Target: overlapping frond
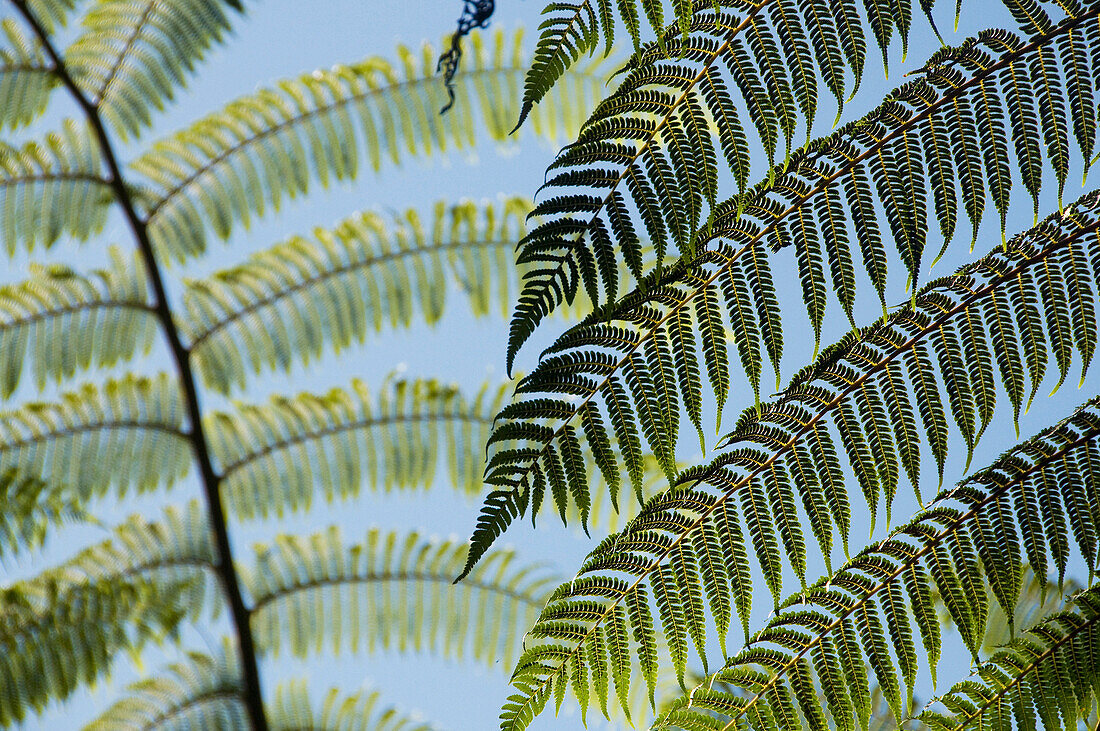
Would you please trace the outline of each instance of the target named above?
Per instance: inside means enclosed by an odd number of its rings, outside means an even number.
[[[718,200],[719,156],[724,158],[742,190],[749,182],[750,143],[745,126],[751,122],[771,161],[779,148],[789,155],[799,122],[805,120],[807,131],[815,118],[819,76],[841,104],[848,94],[848,73],[857,84],[862,70],[865,41],[854,3],[782,0],[753,3],[742,0],[698,0],[682,35],[670,34],[636,53],[619,88],[596,108],[576,139],[549,168],[545,196],[534,211],[548,218],[522,240],[517,260],[535,265],[525,274],[524,286],[512,320],[508,349],[508,365],[544,316],[573,297],[582,284],[594,302],[614,302],[620,285],[610,262],[623,257],[637,280],[644,275],[637,253],[637,233],[644,230],[658,251],[658,263],[671,245],[684,254],[694,251],[694,232]],[[877,21],[875,37],[884,52],[894,34],[907,37],[911,9],[908,0],[889,2],[866,2],[868,13]]]
[[[1011,136],[1026,185],[1036,196],[1044,163],[1059,171],[1061,150],[1069,144],[1066,117],[1096,134],[1088,114],[1068,111],[1051,97],[1013,96],[1012,88],[1044,78],[1043,64],[1056,62],[1100,75],[1100,58],[1081,56],[1075,38],[1100,48],[1100,6],[1095,5],[1027,42],[1003,31],[987,31],[956,49],[942,49],[925,66],[924,77],[901,86],[878,109],[797,153],[761,185],[720,205],[711,222],[696,234],[698,256],[683,259],[613,305],[600,309],[558,339],[516,391],[523,400],[506,408],[493,441],[504,444],[491,458],[486,480],[492,487],[474,535],[474,552],[488,546],[529,503],[548,491],[555,472],[546,464],[580,444],[606,456],[601,466],[611,484],[619,482],[620,458],[630,477],[645,443],[671,474],[681,409],[701,434],[704,372],[720,411],[730,390],[732,349],[757,395],[766,359],[778,375],[783,343],[779,301],[767,249],[794,247],[807,311],[815,333],[820,333],[830,289],[850,318],[856,295],[855,248],[859,248],[867,274],[882,300],[885,295],[887,253],[883,242],[892,238],[914,281],[926,242],[929,204],[947,241],[962,206],[977,228],[986,200],[986,181],[1002,214],[1012,178],[1006,173],[994,180],[995,167],[982,162],[989,149],[975,143],[1005,133],[995,119],[1014,119]],[[1086,363],[1094,351],[1087,316],[1076,333],[1053,344],[1063,378],[1069,362],[1068,340],[1076,338]],[[555,495],[567,500],[588,490],[585,475],[566,472]],[[1052,131],[1058,145],[1039,151],[1040,129]],[[966,110],[981,105],[987,111],[978,119]]]
[[[4,41],[0,49],[0,129],[13,129],[26,126],[39,117],[46,110],[51,90],[56,86],[57,80],[36,39],[26,34],[16,21],[7,17],[0,24]]]
[[[431,731],[433,726],[392,706],[383,704],[380,692],[364,690],[353,693],[343,693],[334,688],[329,690],[319,704],[312,700],[306,681],[291,681],[277,686],[274,699],[266,706],[271,728],[283,731]]]
[[[934,701],[943,710],[927,709],[919,719],[933,729],[1002,728],[1036,728],[1041,723],[1045,729],[1075,728],[1088,719],[1100,701],[1100,588],[1092,588],[1075,596],[1071,608],[1047,618],[997,652],[968,679],[955,685],[950,692]]]
[[[109,367],[151,350],[157,322],[149,310],[144,273],[136,256],[124,254],[113,246],[109,251],[110,265],[86,276],[62,265],[43,266],[32,264],[29,280],[0,288],[0,395],[7,398],[16,390],[25,369],[29,370],[35,386],[40,392],[47,383],[70,379],[78,372],[95,367]]]
[[[614,42],[617,9],[619,18],[631,36],[636,51],[640,49],[642,28],[640,19],[643,14],[653,33],[660,37],[665,34],[663,0],[642,0],[640,13],[637,0],[619,0],[613,9],[611,0],[582,0],[578,2],[557,2],[548,4],[542,13],[548,17],[540,25],[540,34],[530,66],[525,77],[523,99],[516,128],[520,127],[534,107],[539,104],[561,78],[585,55],[593,56],[603,41],[602,57],[610,55]],[[673,6],[677,21],[686,32],[692,21],[691,2],[676,2]],[[712,7],[719,5],[715,0],[708,0]]]
[[[0,237],[9,256],[19,249],[32,249],[37,245],[50,246],[65,234],[83,241],[102,230],[113,195],[102,171],[98,150],[85,125],[67,120],[59,132],[50,133],[42,142],[29,142],[20,149],[0,142]]]
[[[593,550],[576,579],[556,591],[531,635],[546,641],[528,649],[513,678],[519,691],[503,709],[504,728],[523,728],[556,686],[573,684],[572,664],[585,659],[591,642],[633,635],[637,669],[648,682],[657,664],[653,640],[663,635],[675,668],[683,675],[691,643],[705,664],[707,635],[715,630],[722,645],[734,616],[746,627],[752,599],[752,551],[769,591],[778,602],[785,565],[805,584],[807,528],[828,562],[836,534],[846,548],[851,509],[840,461],[846,457],[873,515],[881,500],[889,507],[901,473],[917,485],[922,436],[939,465],[947,451],[948,414],[970,447],[995,408],[996,371],[1015,404],[1034,392],[1050,360],[1057,362],[1060,347],[1072,352],[1095,341],[1096,261],[1092,257],[1100,227],[1100,194],[1091,194],[952,276],[928,284],[904,309],[826,349],[773,403],[747,409],[712,464],[682,472],[674,489],[653,499],[621,533],[610,537]],[[1088,497],[1072,503],[1074,531],[1087,565],[1096,566],[1095,531],[1089,532]],[[1056,530],[1047,529],[1059,576],[1066,568],[1066,521]],[[980,617],[967,626],[960,610],[951,612],[971,640],[981,641]],[[1038,574],[1047,575],[1046,551],[1027,554]],[[959,599],[958,607],[982,606],[977,594]],[[997,597],[1010,606],[1011,585]],[[651,596],[657,605],[659,624],[649,608]],[[1061,284],[1068,272],[1077,284]]]
[[[0,503],[5,507],[0,513],[0,558],[21,552],[34,550],[42,544],[48,531],[61,524],[75,522],[87,517],[77,502],[61,488],[38,480],[20,477],[15,469],[9,469],[0,474]]]
[[[78,0],[25,0],[24,4],[32,13],[47,34],[51,34],[56,30],[66,25],[70,14],[78,4]]]
[[[346,543],[335,526],[309,537],[281,536],[272,543],[258,548],[256,562],[244,577],[254,604],[252,623],[258,646],[275,656],[285,651],[301,657],[330,645],[332,650],[426,652],[453,658],[468,657],[493,667],[498,661],[508,665],[517,657],[522,635],[536,617],[556,579],[540,566],[521,565],[512,550],[495,551],[466,582],[452,587],[453,576],[464,561],[465,542],[424,538],[415,532],[403,533],[370,529],[362,543]]]
[[[356,177],[365,157],[370,167],[378,169],[387,158],[395,163],[437,152],[471,147],[482,133],[504,142],[516,111],[516,88],[523,68],[522,35],[497,32],[489,40],[478,34],[470,35],[473,63],[454,78],[460,102],[450,114],[437,114],[447,95],[434,69],[436,51],[427,45],[418,52],[399,46],[397,64],[375,57],[354,65],[316,71],[241,99],[184,130],[154,144],[151,150],[134,161],[131,168],[151,185],[146,207],[151,237],[164,253],[179,258],[201,252],[208,227],[224,239],[239,222],[246,226],[252,216],[308,190],[313,180],[322,184]],[[605,76],[597,67],[570,75],[570,82],[558,90],[564,103],[550,106],[534,126],[536,133],[551,138],[574,131],[587,111],[583,100],[599,99]]]
[[[216,617],[220,609],[217,580],[208,570],[214,559],[203,510],[194,502],[183,508],[169,508],[163,520],[155,522],[135,515],[116,528],[111,538],[85,549],[73,558],[35,578],[12,584],[0,590],[0,699],[0,724],[22,719],[32,709],[40,711],[48,701],[64,699],[78,687],[106,674],[118,652],[139,649],[144,642],[170,634],[187,615],[196,618],[208,610]]]
[[[67,698],[80,685],[94,681],[108,671],[112,660],[119,652],[140,646],[143,642],[173,629],[182,617],[177,587],[159,582],[117,579],[93,583],[71,584],[48,575],[0,589],[0,686],[5,690],[0,696],[0,722],[6,726],[24,719],[29,713],[42,710],[49,701]]]
[[[175,380],[166,374],[153,378],[130,376],[108,381],[101,386],[86,385],[79,390],[63,394],[57,401],[30,403],[0,415],[0,470],[15,469],[22,475],[39,479],[51,484],[65,485],[83,500],[92,495],[104,495],[113,489],[122,495],[131,487],[144,490],[170,485],[182,478],[190,469],[192,456],[184,428],[184,410]]]
[[[186,285],[181,322],[205,385],[222,392],[244,385],[249,371],[283,368],[319,357],[327,345],[338,351],[386,327],[407,327],[418,317],[434,325],[444,312],[448,290],[456,284],[467,296],[476,316],[507,309],[513,284],[511,250],[524,230],[524,218],[531,206],[527,201],[513,196],[494,205],[466,201],[453,206],[438,202],[428,223],[412,208],[390,221],[374,212],[356,214],[329,230],[316,228],[310,238],[296,237],[251,257],[247,262]]]
[[[896,718],[908,714],[913,685],[924,657],[934,677],[942,642],[933,597],[935,592],[947,608],[952,621],[976,657],[982,644],[987,613],[986,580],[1003,609],[1014,610],[1020,595],[1023,564],[1044,577],[1049,560],[1062,561],[1073,543],[1084,557],[1095,553],[1100,535],[1100,517],[1090,506],[1100,505],[1094,471],[1100,467],[1100,399],[1091,400],[1070,417],[1003,455],[994,464],[936,498],[934,504],[887,538],[860,553],[839,570],[785,602],[781,610],[722,669],[669,706],[655,728],[714,729],[735,725],[761,729],[798,728],[796,706],[812,727],[824,729],[827,715],[836,728],[864,728],[869,710],[869,678],[873,678],[884,691]],[[737,690],[712,691],[713,682],[735,686]],[[816,700],[817,687],[825,691],[825,704]]]
[[[161,109],[186,82],[188,76],[210,47],[220,42],[230,28],[231,18],[230,6],[242,11],[240,0],[97,0],[82,16],[83,31],[64,53],[65,62],[78,85],[112,129],[124,139],[137,136],[150,122],[152,111]]]
[[[266,405],[242,405],[231,413],[211,413],[206,420],[207,436],[220,473],[224,499],[230,510],[243,519],[308,509],[319,494],[329,501],[356,496],[364,485],[373,490],[430,488],[443,457],[451,484],[469,494],[480,489],[484,446],[494,414],[506,396],[507,384],[496,386],[486,383],[474,397],[464,396],[455,386],[428,379],[409,380],[390,377],[373,395],[366,384],[356,379],[347,389],[335,389],[320,395],[304,393],[293,397],[276,396]]]
[[[125,696],[117,701],[86,727],[84,731],[188,731],[198,729],[247,730],[248,722],[240,696],[242,691],[235,654],[230,651],[211,656],[190,651],[184,660],[159,669],[156,674],[130,685]]]

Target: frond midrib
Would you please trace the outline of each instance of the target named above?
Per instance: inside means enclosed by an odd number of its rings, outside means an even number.
[[[189,431],[160,422],[148,421],[141,421],[134,419],[122,419],[118,420],[100,420],[57,429],[52,429],[28,436],[16,441],[10,441],[0,444],[0,453],[16,451],[41,442],[64,438],[94,431],[124,430],[161,432],[185,440],[191,439]]]
[[[10,320],[0,320],[0,329],[14,329],[31,325],[43,320],[63,317],[67,315],[83,313],[101,309],[114,309],[129,310],[151,314],[155,314],[155,308],[147,303],[130,300],[109,298],[90,302],[80,303],[44,309]]]
[[[327,280],[332,279],[363,269],[409,257],[456,250],[498,247],[510,244],[510,241],[489,239],[465,242],[453,242],[441,245],[435,244],[428,244],[412,248],[369,257],[363,260],[320,272],[269,294],[260,299],[250,303],[202,330],[191,340],[188,346],[191,351],[199,350],[205,342],[221,330],[257,311],[276,304],[285,298]],[[202,285],[202,281],[195,283]]]
[[[592,624],[561,665],[552,672],[533,690],[526,693],[524,703],[526,708],[562,672],[566,671],[570,658],[582,651],[589,636],[598,629],[624,598],[629,595],[655,570],[671,555],[684,540],[706,522],[709,516],[765,470],[774,464],[783,456],[830,411],[835,408],[857,388],[861,386],[874,371],[869,370],[842,390],[827,404],[823,405],[810,421],[800,429],[786,442],[778,447],[771,456],[734,483],[723,489],[724,495],[703,511],[657,556],[649,561],[646,570],[639,573],[634,581],[623,589]],[[944,321],[968,306],[976,298],[995,289],[991,283],[965,298],[962,302],[933,320],[924,328],[875,364],[880,369],[925,334],[938,328]],[[1064,237],[1045,249],[1044,253],[1053,250],[1082,234],[1100,230],[1100,220],[1087,227],[1075,231],[1072,236]],[[695,484],[702,480],[701,476],[695,480]],[[996,281],[1005,281],[999,276]]]
[[[151,731],[169,720],[183,715],[194,708],[215,703],[222,700],[241,700],[241,693],[239,688],[233,690],[230,681],[226,680],[217,687],[191,697],[184,702],[169,709],[161,710],[140,727],[141,731]],[[90,727],[87,731],[91,731]]]
[[[185,190],[238,152],[270,136],[276,135],[302,122],[345,106],[349,106],[367,99],[421,86],[440,82],[436,76],[407,80],[347,96],[295,115],[290,118],[267,127],[238,141],[205,162],[199,167],[161,193],[157,200],[147,207],[144,219],[151,224],[160,212]],[[461,74],[462,81],[487,76],[522,73],[523,68],[509,65],[473,70]],[[153,143],[152,153],[157,152],[157,143]]]
[[[335,434],[362,429],[388,426],[393,424],[439,422],[451,422],[481,424],[493,424],[493,419],[481,415],[443,413],[445,414],[424,414],[402,415],[362,419],[329,426],[276,441],[250,453],[222,467],[221,478],[224,480],[230,478],[231,474],[246,465],[270,455],[275,452],[309,441],[320,440]]]
[[[40,184],[60,181],[93,183],[107,187],[113,187],[112,181],[93,173],[78,171],[43,171],[39,173],[0,178],[0,187],[12,187],[25,184]]]
[[[136,45],[137,41],[144,32],[147,23],[157,3],[157,0],[147,0],[146,8],[144,9],[138,22],[132,26],[132,32],[123,45],[117,52],[113,64],[104,78],[99,90],[94,93],[95,101],[91,103],[97,107],[101,105],[105,99],[111,85],[117,80],[119,71],[122,67],[130,50]]]
[[[382,572],[358,577],[329,577],[298,583],[288,587],[282,587],[280,591],[270,593],[255,602],[249,613],[256,614],[268,605],[286,599],[295,594],[329,586],[383,583],[405,583],[418,582],[451,585],[455,582],[450,574],[423,572]],[[490,592],[503,597],[532,606],[541,606],[545,603],[544,599],[480,579],[463,580],[462,585],[469,586],[474,590]]]

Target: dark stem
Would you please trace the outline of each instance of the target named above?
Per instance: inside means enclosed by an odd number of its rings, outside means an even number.
[[[238,577],[235,570],[224,510],[219,492],[219,478],[214,470],[202,423],[202,415],[195,378],[190,363],[189,352],[183,345],[173,319],[165,287],[148,232],[147,222],[139,216],[98,110],[77,85],[41,25],[23,0],[13,0],[15,6],[30,26],[53,64],[53,71],[85,115],[95,134],[110,175],[109,182],[136,241],[154,296],[154,311],[161,324],[178,373],[190,424],[190,435],[214,535],[218,559],[215,568],[226,595],[241,657],[244,704],[254,731],[267,731],[268,726],[264,711],[255,646],[249,623],[250,613],[244,602]]]

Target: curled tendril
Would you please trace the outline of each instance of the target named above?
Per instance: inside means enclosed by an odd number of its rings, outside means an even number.
[[[495,4],[494,0],[463,0],[464,5],[462,13],[457,23],[457,28],[451,39],[450,47],[440,56],[437,65],[437,72],[442,70],[444,82],[450,100],[441,110],[441,114],[445,113],[454,105],[455,97],[453,80],[458,68],[462,53],[461,40],[475,28],[486,28],[493,13]]]

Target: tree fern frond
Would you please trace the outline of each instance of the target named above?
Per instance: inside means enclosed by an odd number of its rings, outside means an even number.
[[[231,26],[229,6],[240,4],[216,0],[185,0],[166,3],[155,0],[97,0],[82,17],[83,33],[65,50],[66,63],[77,83],[105,120],[123,140],[136,136],[151,122],[151,111],[161,109],[186,82],[188,76],[210,47],[220,42]]]
[[[241,405],[234,413],[211,413],[206,420],[208,438],[222,476],[224,499],[231,510],[245,520],[309,508],[316,494],[323,494],[328,501],[356,496],[365,483],[369,489],[382,490],[427,488],[433,483],[440,455],[444,453],[451,484],[469,494],[480,488],[484,445],[494,413],[505,398],[507,385],[485,386],[470,400],[455,387],[432,380],[407,380],[390,377],[373,396],[365,383],[355,380],[348,389],[334,389],[323,396],[304,393],[294,397],[274,397],[267,406]]]
[[[454,658],[470,657],[491,666],[500,661],[510,664],[518,652],[521,635],[538,614],[555,579],[538,566],[520,566],[513,551],[496,551],[471,579],[456,587],[450,585],[465,556],[464,542],[428,540],[414,532],[404,534],[371,529],[362,544],[346,544],[336,527],[308,537],[280,536],[274,543],[258,548],[256,562],[245,581],[254,603],[252,620],[258,646],[275,656],[286,650],[300,657],[318,651],[329,642],[334,652],[344,649],[423,651]],[[482,621],[491,610],[494,621]]]
[[[794,246],[811,323],[818,332],[824,315],[824,293],[833,287],[849,315],[854,297],[854,244],[862,248],[864,266],[882,299],[886,288],[884,238],[898,240],[915,282],[924,242],[913,201],[956,189],[955,177],[944,170],[955,158],[942,145],[958,136],[946,122],[957,118],[956,100],[984,95],[987,83],[1011,84],[1018,65],[1032,62],[1040,49],[1056,48],[1058,39],[1080,32],[1100,33],[1100,7],[1095,5],[1029,42],[992,30],[956,49],[941,49],[926,66],[925,77],[902,86],[877,110],[799,152],[766,183],[719,205],[711,222],[696,234],[698,257],[686,257],[663,274],[651,275],[632,293],[593,314],[558,339],[516,391],[531,406],[514,406],[497,430],[510,430],[533,421],[541,425],[519,444],[504,443],[510,457],[491,458],[486,480],[492,488],[474,534],[472,560],[518,516],[528,495],[545,493],[549,473],[544,464],[574,432],[576,417],[599,418],[599,426],[583,431],[621,454],[628,474],[645,435],[652,450],[670,463],[677,438],[652,417],[700,399],[703,387],[701,374],[705,369],[720,410],[730,388],[727,331],[754,390],[758,393],[765,352],[777,374],[782,342],[777,300],[765,249]],[[698,332],[703,364],[693,348],[677,349],[676,386],[667,393],[646,389],[644,402],[626,386],[625,373],[684,332]],[[969,401],[952,390],[952,409],[969,444],[989,419],[992,395],[989,359],[975,359],[971,373],[948,374],[965,388],[975,379],[981,423],[972,426]],[[1091,295],[1086,294],[1054,312],[1076,312],[1077,330],[1062,328],[1068,319],[1058,318],[1054,353],[1063,378],[1074,346],[1089,361],[1095,337],[1089,314]],[[924,176],[915,164],[886,175],[882,157],[903,144],[912,159],[919,139],[924,159],[938,158],[943,178]],[[1003,334],[989,339],[1017,413],[1023,401],[1021,373],[1004,370],[1007,344]],[[936,206],[945,235],[950,235],[959,201],[946,200]],[[892,436],[904,451],[904,472],[911,477],[913,429]],[[1034,137],[1042,119],[1032,107],[1013,137]],[[1031,342],[1030,328],[1020,328],[1029,360],[1038,358],[1045,348]],[[1068,270],[1070,282],[1090,286],[1079,273],[1085,261],[1078,253]],[[890,432],[884,430],[869,448],[885,451]],[[1034,385],[1046,358],[1029,365]],[[611,483],[619,478],[618,461],[608,461]],[[588,488],[567,479],[567,495]],[[888,495],[897,481],[892,473],[884,475]],[[877,480],[865,482],[865,492],[874,493]],[[1000,49],[997,61],[983,48]],[[968,345],[977,342],[968,326]],[[865,408],[883,415],[868,401]]]
[[[79,5],[78,0],[25,0],[26,5],[36,18],[46,34],[51,34],[67,24],[70,13]]]
[[[616,23],[611,0],[581,0],[581,2],[559,2],[548,5],[542,13],[549,16],[540,25],[540,34],[530,66],[525,77],[523,99],[515,129],[522,126],[527,117],[559,81],[585,54],[592,56],[603,43],[602,57],[607,57],[612,51]],[[644,14],[660,44],[662,37],[673,30],[664,28],[662,3],[651,0],[643,0],[643,13],[639,13],[637,0],[620,0],[617,4],[618,15],[630,34],[636,51],[640,49],[641,34],[640,15]],[[673,4],[678,28],[686,32],[692,21],[691,2],[678,2]],[[710,6],[718,5],[712,0],[708,0]]]
[[[50,93],[57,83],[56,78],[35,38],[27,36],[13,19],[7,17],[0,24],[6,43],[0,49],[0,129],[7,128],[14,129],[27,126],[44,112],[49,101]]]
[[[522,54],[520,33],[508,37],[497,31],[489,42],[477,33],[470,36],[475,64],[454,78],[460,102],[453,112],[441,116],[432,111],[443,105],[447,95],[434,69],[435,50],[426,45],[419,54],[403,46],[398,48],[399,64],[378,58],[309,74],[241,99],[187,129],[154,144],[153,149],[133,162],[132,169],[152,186],[146,212],[152,238],[165,253],[180,258],[203,251],[208,226],[224,239],[239,221],[247,226],[251,217],[307,190],[314,179],[322,185],[357,176],[364,155],[375,170],[388,157],[395,165],[408,158],[473,146],[482,128],[496,141],[505,141],[514,113],[508,87],[517,84]],[[579,123],[572,116],[584,112],[572,103],[547,111],[535,127],[536,133],[552,138]],[[560,91],[572,99],[598,98],[605,77],[596,69],[572,75],[572,83]]]
[[[1074,596],[1071,608],[1051,616],[1010,642],[974,672],[971,678],[958,683],[946,694],[934,700],[934,706],[920,714],[919,719],[933,729],[955,729],[999,727],[1036,728],[1040,719],[1047,728],[1050,722],[1064,728],[1075,728],[1092,717],[1094,704],[1100,703],[1100,588],[1092,588]]]
[[[32,142],[17,148],[0,143],[0,237],[9,257],[21,248],[32,249],[38,244],[48,247],[64,234],[84,241],[102,230],[113,195],[102,170],[97,148],[84,125],[67,120],[60,132],[50,133],[42,143]]]
[[[93,495],[102,495],[113,489],[123,493],[131,486],[141,490],[172,484],[187,474],[191,467],[192,455],[183,424],[183,409],[176,382],[165,374],[154,378],[130,376],[109,381],[101,387],[86,385],[82,389],[64,394],[55,402],[30,403],[0,415],[0,470],[14,468],[22,475],[39,479],[51,484],[66,485],[83,500]]]
[[[770,591],[778,601],[783,563],[791,564],[803,582],[806,548],[793,529],[801,522],[795,506],[801,502],[823,555],[830,556],[834,529],[846,543],[850,514],[849,499],[837,466],[835,428],[872,509],[885,491],[888,500],[894,485],[884,484],[888,459],[895,466],[900,458],[891,450],[875,450],[866,436],[879,420],[866,400],[872,391],[883,392],[887,379],[909,375],[971,378],[961,354],[940,338],[952,332],[952,343],[968,339],[965,328],[996,306],[992,291],[1018,285],[1023,289],[1016,302],[1031,303],[1048,267],[1062,266],[1070,250],[1093,246],[1100,226],[1100,195],[1091,194],[979,261],[946,278],[930,284],[904,309],[824,350],[817,362],[800,372],[774,403],[748,409],[725,441],[727,450],[706,467],[688,469],[676,479],[677,488],[653,498],[622,533],[608,538],[590,554],[578,577],[555,592],[532,635],[545,637],[550,644],[529,648],[512,679],[519,691],[501,712],[505,727],[522,728],[557,683],[569,684],[565,669],[591,635],[606,632],[609,620],[628,607],[646,605],[662,574],[679,561],[693,563],[695,571],[676,572],[680,592],[707,582],[721,589],[709,592],[713,616],[724,616],[735,607],[744,625],[751,603],[750,545]],[[982,540],[958,536],[938,551],[931,570],[938,585],[951,587],[958,599],[951,613],[973,648],[981,642],[985,593],[968,562],[957,575],[952,563],[984,551]],[[638,643],[635,652],[645,665],[645,645],[685,624],[674,615],[660,617],[660,633],[649,615],[636,610],[626,616]],[[1075,536],[1084,557],[1095,556],[1096,531],[1085,528],[1095,517],[1075,509]],[[690,544],[712,549],[726,558],[721,572],[710,562],[683,556],[681,547]],[[1028,558],[1039,575],[1045,575],[1047,550],[1039,548],[1043,526],[1031,517],[1039,537],[1030,540]],[[983,558],[999,601],[1012,605],[1013,582],[988,564]],[[893,407],[894,428],[915,432],[915,407]],[[886,642],[881,616],[865,613],[861,635]],[[891,652],[884,646],[865,648],[873,667],[885,667]],[[897,698],[887,673],[876,676],[889,697]],[[1050,537],[1055,548],[1069,541],[1065,530]],[[1051,548],[1060,572],[1065,570],[1066,555]],[[1074,504],[1089,504],[1090,495],[1072,492]],[[935,403],[921,403],[920,415],[943,408]],[[1010,364],[1023,372],[1023,358],[1017,349]],[[999,522],[998,545],[1004,550],[1006,523]],[[1047,298],[1065,297],[1065,292],[1043,291]],[[1043,512],[1061,516],[1060,504]],[[966,608],[981,607],[979,614],[968,617]],[[591,602],[585,614],[573,608]],[[932,431],[946,427],[929,421]],[[928,353],[939,357],[937,369]],[[945,445],[945,435],[932,440]],[[940,391],[935,383],[926,392]]]
[[[214,657],[190,651],[184,660],[159,669],[155,675],[132,684],[127,688],[127,694],[85,727],[85,731],[186,731],[197,728],[238,729],[248,729],[247,717],[240,699],[242,690],[234,652],[222,652]]]
[[[406,715],[392,706],[382,705],[381,692],[364,690],[346,695],[334,687],[328,691],[319,705],[310,699],[307,683],[303,680],[281,683],[276,689],[274,698],[267,707],[271,728],[280,731],[429,731],[434,727],[414,716]]]
[[[850,67],[857,83],[862,66],[838,50],[838,33],[851,46],[863,44],[851,35],[852,25],[837,25],[834,13],[844,14],[847,3],[797,2],[793,0],[767,0],[759,3],[699,0],[682,36],[670,33],[636,52],[615,92],[598,105],[576,139],[548,169],[547,194],[534,211],[548,217],[521,241],[517,261],[531,265],[513,317],[508,348],[509,369],[518,351],[543,318],[583,287],[595,303],[615,301],[618,283],[603,276],[597,265],[603,249],[621,251],[628,264],[638,243],[629,211],[635,209],[662,262],[664,252],[673,243],[682,255],[695,251],[694,232],[717,197],[718,155],[710,124],[715,123],[722,154],[741,190],[748,184],[750,147],[742,119],[748,117],[772,161],[781,142],[789,157],[798,118],[809,128],[815,118],[817,79],[822,74],[840,105],[847,96],[845,74]],[[907,0],[900,0],[884,10],[885,35],[878,39],[885,46],[909,10]],[[645,274],[635,260],[631,273],[640,280]],[[729,88],[733,87],[745,106],[736,103]]]
[[[25,367],[30,370],[35,387],[41,392],[47,382],[73,378],[76,372],[95,367],[109,367],[142,353],[148,353],[152,345],[156,323],[149,309],[144,273],[136,257],[124,255],[118,248],[109,249],[110,266],[85,276],[61,265],[48,266],[32,265],[30,279],[0,288],[0,353],[4,354],[0,368],[0,396],[8,397],[16,390]]]
[[[60,524],[76,522],[86,519],[87,515],[63,489],[34,479],[21,478],[15,469],[9,469],[0,474],[0,499],[5,507],[0,516],[0,558],[35,549],[42,545],[49,530]]]
[[[246,263],[185,284],[183,325],[205,384],[223,393],[244,383],[249,370],[257,372],[319,357],[327,342],[336,352],[385,327],[409,327],[418,312],[428,324],[435,324],[443,314],[448,287],[455,282],[469,297],[472,311],[479,316],[506,307],[510,299],[511,248],[524,231],[524,218],[531,205],[520,198],[510,198],[496,205],[467,201],[451,206],[438,201],[429,224],[412,208],[390,222],[377,213],[358,213],[329,230],[315,229],[310,239],[296,237],[251,257]]]
[[[217,580],[208,570],[214,564],[213,547],[202,508],[194,501],[183,509],[169,508],[163,520],[155,523],[135,515],[115,529],[113,538],[84,550],[73,558],[35,578],[13,584],[0,591],[0,685],[0,723],[21,720],[30,708],[40,711],[48,700],[64,699],[81,684],[89,683],[108,671],[114,656],[122,650],[138,650],[145,641],[173,632],[183,617],[197,618],[208,607],[215,618],[220,611]]]
[[[1021,562],[1026,559],[1015,527],[997,516],[1023,513],[1044,473],[1054,468],[1078,490],[1087,490],[1088,473],[1077,473],[1077,463],[1100,448],[1100,399],[1092,399],[1069,418],[1006,453],[993,465],[938,496],[931,507],[883,540],[861,552],[838,571],[785,602],[781,611],[717,672],[669,706],[655,727],[687,729],[720,727],[747,719],[759,728],[777,728],[776,724],[756,723],[787,692],[797,666],[811,662],[822,685],[829,684],[840,699],[828,709],[837,725],[849,724],[858,693],[867,693],[867,674],[855,676],[845,664],[849,656],[868,661],[898,720],[910,703],[899,694],[904,687],[911,699],[915,668],[923,653],[933,671],[940,654],[941,639],[932,598],[934,590],[942,599],[973,653],[981,648],[987,605],[972,593],[985,591],[984,586],[971,586],[969,577],[985,572],[995,586],[1008,579],[1013,591],[997,598],[1009,612],[1015,609],[1021,586]],[[1046,503],[1041,508],[1046,518],[1063,507]],[[738,690],[711,691],[714,683],[730,684]],[[1084,518],[1094,531],[1099,519],[1090,515]],[[829,683],[823,670],[845,680]],[[924,653],[917,652],[914,635],[920,638]],[[1041,567],[1032,562],[1031,570],[1045,570],[1045,559]],[[883,638],[881,648],[872,635]]]

